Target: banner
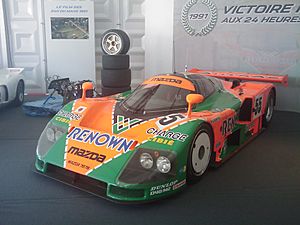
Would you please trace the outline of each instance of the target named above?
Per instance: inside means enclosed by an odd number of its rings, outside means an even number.
[[[176,0],[174,8],[174,37],[175,65],[176,71],[183,71],[186,64],[189,68],[196,67],[202,69],[208,69],[228,71],[236,71],[258,73],[285,74],[289,74],[289,88],[278,87],[277,109],[300,112],[300,4],[299,0],[282,1],[274,0],[225,0]]]
[[[91,80],[95,80],[95,43],[94,8],[94,2],[91,0],[46,0],[44,3],[45,18],[46,38],[47,60],[48,76],[52,76],[56,74],[62,77],[68,77],[73,81],[90,79]]]

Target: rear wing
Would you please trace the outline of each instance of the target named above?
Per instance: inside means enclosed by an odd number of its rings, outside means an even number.
[[[188,72],[202,75],[207,76],[224,79],[235,79],[247,81],[269,82],[272,83],[280,83],[285,86],[288,86],[288,75],[280,75],[262,74],[258,74],[239,72],[222,72],[218,71],[202,70],[195,68],[192,69],[188,71]]]

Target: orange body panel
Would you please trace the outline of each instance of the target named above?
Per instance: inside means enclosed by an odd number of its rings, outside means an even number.
[[[281,76],[281,75],[261,74],[248,73],[240,72],[223,72],[219,71],[203,70],[202,70],[194,68],[190,70],[189,71],[189,72],[194,73],[202,74],[202,75],[214,77],[222,79],[234,79],[250,81],[265,82],[276,83],[280,83],[284,85],[284,86],[288,86],[288,77],[287,75]]]
[[[167,75],[159,75],[161,76],[156,76],[145,81],[143,84],[162,84],[170,86],[178,87],[179,88],[183,88],[191,91],[195,91],[195,88],[192,82],[188,81],[188,80],[177,76]]]

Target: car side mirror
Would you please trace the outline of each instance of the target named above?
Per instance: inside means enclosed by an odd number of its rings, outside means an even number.
[[[81,99],[84,100],[85,100],[87,96],[87,92],[91,90],[93,90],[93,83],[91,82],[86,82],[82,84],[82,95]]]
[[[204,97],[200,94],[189,94],[186,96],[186,100],[188,104],[188,107],[187,116],[190,117],[192,111],[192,107],[194,104],[198,104],[204,101]]]

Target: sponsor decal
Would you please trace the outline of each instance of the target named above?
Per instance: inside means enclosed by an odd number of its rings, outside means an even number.
[[[214,28],[217,23],[217,16],[218,18],[216,4],[211,0],[189,0],[184,6],[182,10],[181,17],[181,22],[185,31],[191,36],[204,36],[211,32]]]
[[[70,121],[70,120],[64,117],[58,116],[56,116],[55,119],[56,121],[68,124]]]
[[[180,182],[173,185],[173,190],[175,190],[181,187],[186,184],[186,179],[185,179]]]
[[[114,134],[118,134],[123,132],[139,124],[143,120],[135,118],[133,119],[123,117],[125,116],[118,115],[116,118],[117,121],[113,124],[113,132]]]
[[[185,116],[181,114],[172,114],[167,116],[166,116],[162,118],[158,121],[157,120],[156,124],[160,129],[164,129],[163,128],[171,125],[177,122],[181,121],[185,119]]]
[[[234,128],[236,121],[236,120],[235,116],[231,117],[230,117],[223,121],[222,125],[220,129],[220,133],[221,132],[223,136],[228,136],[226,135],[231,134]]]
[[[126,138],[122,137],[118,137],[114,135],[111,135],[107,133],[102,133],[76,127],[67,135],[67,139],[70,139],[79,142],[92,144],[98,147],[104,146],[108,149],[117,150],[115,151],[122,152],[126,152],[129,150],[134,149],[137,143],[135,140],[129,140]]]
[[[56,114],[59,116],[65,117],[70,119],[73,120],[78,120],[83,116],[78,114],[77,114],[63,110],[61,110]]]
[[[151,134],[162,137],[167,138],[174,140],[178,140],[179,141],[184,142],[188,136],[187,134],[182,133],[178,132],[166,131],[157,129],[152,127],[153,128],[149,128],[146,132],[147,134]]]
[[[178,180],[177,180],[164,184],[160,185],[151,187],[150,192],[150,196],[151,196],[155,195],[160,194],[171,191],[173,186],[177,183],[178,183]]]
[[[101,163],[105,161],[106,157],[105,155],[96,153],[94,152],[82,149],[72,146],[68,151],[68,153],[79,156],[80,157],[86,158],[92,160],[99,162],[101,162]]]
[[[79,167],[83,169],[87,170],[91,169],[89,168],[91,167],[84,164],[71,160],[68,160],[68,164],[70,164],[74,166]]]
[[[78,113],[83,113],[86,109],[88,107],[82,106],[80,106],[73,112]]]
[[[170,140],[162,138],[156,137],[153,138],[152,136],[150,139],[149,137],[149,141],[161,144],[163,144],[171,146],[174,144],[174,140]]]
[[[151,81],[155,81],[159,82],[163,81],[164,82],[168,82],[172,83],[181,84],[182,82],[183,81],[178,79],[172,78],[157,77],[155,77],[151,79]]]

